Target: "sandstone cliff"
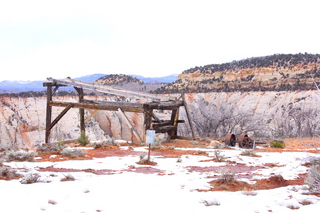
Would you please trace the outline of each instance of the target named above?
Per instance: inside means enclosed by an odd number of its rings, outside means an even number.
[[[233,132],[238,134],[245,131],[254,136],[272,137],[291,136],[312,136],[319,128],[320,120],[318,113],[320,107],[319,100],[320,94],[314,90],[313,91],[291,92],[241,92],[229,93],[225,92],[215,93],[210,93],[186,94],[187,100],[191,113],[192,121],[195,128],[197,136],[219,138],[223,138],[226,133]],[[9,144],[17,146],[30,146],[44,142],[45,131],[46,105],[46,97],[36,97],[22,98],[0,97],[0,144]],[[86,130],[90,140],[103,140],[109,137],[131,141],[135,139],[132,132],[118,112],[104,111],[99,111],[86,125]],[[75,139],[79,137],[79,114],[77,109],[71,109],[58,123],[52,130],[50,141],[57,141],[71,139]],[[126,113],[141,135],[143,131],[143,115],[138,113]],[[186,124],[180,124],[179,134],[187,136],[190,136],[190,130]],[[103,100],[116,101],[117,98],[110,96],[89,96],[95,100]],[[58,107],[53,107],[53,119],[64,109]],[[77,102],[77,97],[59,97],[60,100]],[[158,116],[164,118],[170,116],[165,112],[161,112]],[[183,108],[180,112],[181,118],[187,120]],[[85,110],[86,117],[90,116],[91,111]]]
[[[290,54],[283,54],[277,55],[247,59],[223,64],[214,64],[201,67],[196,67],[185,71],[179,75],[177,81],[154,91],[154,93],[197,92],[232,92],[243,91],[285,91],[308,90],[314,89],[314,81],[320,83],[320,73],[319,69],[320,65],[320,55],[306,54],[298,54],[294,55]]]

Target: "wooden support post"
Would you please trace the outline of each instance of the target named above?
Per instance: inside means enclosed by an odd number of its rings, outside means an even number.
[[[81,109],[79,109],[80,121],[80,132],[85,132],[85,124],[84,113],[84,109],[79,108]],[[79,96],[79,103],[83,103],[84,97],[83,89],[81,88],[74,87],[77,92],[78,92]]]
[[[51,123],[52,113],[52,106],[51,108],[50,103],[52,100],[52,87],[53,86],[49,85],[47,87],[47,99],[46,116],[46,124],[45,139],[45,143],[49,143],[50,132],[51,132],[49,128],[47,127],[49,127]]]
[[[174,137],[177,136],[177,132],[178,128],[177,129],[179,117],[179,107],[178,107],[174,109],[173,108],[171,116],[170,125],[175,126],[176,126],[176,130],[173,130],[168,132],[170,137]]]
[[[148,105],[145,105],[144,108],[144,134],[143,139],[145,143],[146,141],[146,130],[150,130],[151,129],[152,119],[153,109],[150,109]]]
[[[190,116],[190,114],[188,108],[187,102],[185,100],[185,94],[182,95],[183,101],[183,102],[185,109],[188,121],[189,124],[191,129],[192,137],[195,138],[195,135],[192,123]]]

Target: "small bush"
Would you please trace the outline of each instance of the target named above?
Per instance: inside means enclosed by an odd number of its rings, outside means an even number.
[[[199,142],[196,141],[192,141],[191,144],[194,145],[199,145]]]
[[[168,148],[172,150],[176,149],[175,148],[175,146],[169,146]]]
[[[75,179],[73,175],[69,174],[63,176],[66,177],[61,180],[65,181],[75,181]]]
[[[112,138],[105,141],[99,142],[94,142],[92,145],[94,149],[97,149],[102,147],[115,146],[120,146],[119,143],[115,142],[116,141]]]
[[[1,167],[0,168],[0,178],[5,178],[12,179],[16,177],[18,177],[21,175],[17,174],[17,170],[10,168],[12,167],[7,166],[3,166]]]
[[[85,146],[89,144],[90,140],[89,142],[88,135],[87,137],[84,131],[81,131],[81,135],[80,136],[77,140],[77,141],[81,146]]]
[[[220,183],[231,183],[229,182],[235,181],[235,172],[231,172],[228,170],[221,169],[217,171],[221,174],[220,178],[217,181]]]
[[[85,152],[83,150],[79,149],[72,149],[66,148],[62,150],[61,153],[64,156],[72,158],[84,157],[85,156]]]
[[[320,171],[318,170],[318,166],[312,165],[314,166],[311,166],[308,173],[308,177],[305,179],[305,183],[309,186],[309,190],[312,192],[320,193]]]
[[[20,150],[21,151],[7,151],[5,156],[5,160],[9,162],[14,161],[24,161],[33,162],[35,161],[34,158],[37,153],[35,152],[28,152]]]
[[[303,199],[305,200],[300,201],[299,203],[302,205],[308,205],[313,204],[313,202],[309,200]]]
[[[143,163],[142,164],[146,162],[147,162],[148,158],[147,160],[147,153],[145,152],[141,152],[139,155],[139,163]]]
[[[161,146],[161,142],[156,142],[152,144],[151,143],[150,149],[153,150],[157,150],[163,148]]]
[[[45,143],[41,145],[38,146],[37,149],[38,152],[50,152],[59,151],[59,152],[63,150],[66,147],[63,145],[59,142],[60,143]]]
[[[21,184],[30,184],[38,182],[40,182],[40,178],[41,176],[37,173],[29,173],[25,175],[20,181]]]
[[[309,157],[305,159],[307,165],[320,165],[320,157],[309,156]]]
[[[228,147],[224,144],[216,143],[213,144],[213,149],[224,149]]]
[[[221,151],[219,150],[215,150],[214,153],[214,160],[218,162],[222,162],[225,161],[226,158],[225,155],[221,154]]]
[[[270,145],[271,148],[285,148],[285,143],[282,141],[273,141],[275,142],[271,142]]]
[[[245,156],[255,157],[258,156],[255,151],[251,150],[243,150],[240,154],[240,155]]]

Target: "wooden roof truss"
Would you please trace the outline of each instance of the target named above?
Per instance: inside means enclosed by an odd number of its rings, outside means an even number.
[[[194,132],[191,124],[188,110],[183,95],[182,100],[165,96],[120,89],[100,84],[81,81],[69,77],[64,80],[60,80],[51,78],[47,78],[49,82],[44,82],[43,86],[47,87],[46,125],[45,142],[48,144],[51,130],[66,113],[72,108],[78,108],[80,116],[80,130],[85,132],[85,123],[89,121],[99,110],[107,110],[120,112],[126,122],[130,127],[133,133],[141,142],[145,140],[145,130],[143,136],[141,137],[124,112],[135,112],[144,114],[144,129],[147,130],[154,129],[158,133],[167,133],[172,138],[177,136],[178,127],[178,123],[184,123],[184,120],[179,120],[179,107],[184,106],[186,110],[193,136],[194,138]],[[148,101],[144,103],[119,102],[84,100],[84,89],[99,92],[116,95],[137,99],[142,99]],[[53,101],[53,96],[59,87],[63,87],[65,86],[72,86],[78,92],[78,102]],[[161,120],[154,114],[153,110],[171,110],[171,120]],[[52,121],[52,107],[64,107],[64,110]],[[92,109],[95,111],[85,119],[84,109]]]

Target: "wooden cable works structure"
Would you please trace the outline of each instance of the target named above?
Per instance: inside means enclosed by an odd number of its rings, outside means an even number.
[[[146,130],[154,129],[156,133],[168,133],[169,137],[172,138],[177,137],[178,125],[180,123],[184,123],[184,120],[179,120],[179,110],[181,106],[185,107],[186,112],[192,132],[192,136],[194,137],[194,132],[191,124],[189,112],[185,102],[184,95],[182,95],[182,100],[165,96],[161,96],[152,94],[119,89],[103,85],[102,84],[90,83],[78,80],[72,79],[69,77],[63,80],[48,78],[48,82],[44,82],[43,86],[47,87],[47,96],[46,121],[45,142],[49,143],[50,134],[52,129],[67,112],[72,108],[78,108],[80,117],[80,131],[85,131],[85,123],[91,119],[99,110],[103,110],[118,111],[122,114],[125,121],[130,126],[133,133],[141,142],[145,140],[145,136]],[[86,100],[84,97],[84,89],[132,98],[144,99],[148,101],[144,103],[119,102]],[[66,86],[72,86],[78,92],[78,102],[73,102],[53,101],[53,96],[59,87],[63,87]],[[144,135],[141,137],[124,112],[129,112],[144,113]],[[171,120],[161,120],[154,114],[153,110],[171,110]],[[56,118],[52,120],[52,107],[65,107]],[[85,119],[84,109],[93,109],[94,111]]]

